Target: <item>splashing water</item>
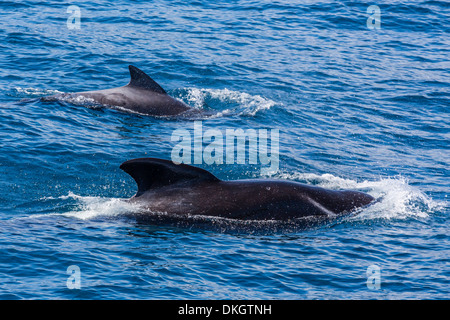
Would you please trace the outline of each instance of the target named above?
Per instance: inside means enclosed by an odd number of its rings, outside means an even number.
[[[48,90],[36,88],[29,87],[27,88],[17,87],[12,91],[11,95],[19,97],[38,97],[45,96],[49,95],[62,94],[63,92],[56,90]]]
[[[255,116],[260,111],[269,109],[278,104],[272,100],[262,97],[259,95],[251,95],[245,92],[232,91],[226,88],[224,89],[209,89],[187,88],[186,90],[186,102],[196,108],[200,109],[207,105],[215,105],[218,101],[218,103],[227,105],[227,109],[217,113],[216,116],[222,116],[231,113],[235,109],[239,115]]]
[[[442,208],[442,204],[433,200],[417,188],[408,184],[408,180],[402,176],[384,178],[374,181],[363,181],[359,182],[354,180],[337,177],[331,174],[326,174],[320,175],[308,173],[309,174],[293,174],[281,173],[278,178],[296,180],[316,185],[325,188],[333,189],[337,190],[342,189],[350,189],[368,193],[378,201],[373,204],[359,211],[357,215],[350,217],[354,220],[389,219],[406,219],[411,217],[426,218],[431,213]]]
[[[70,191],[67,195],[56,197],[47,197],[40,199],[41,201],[50,200],[75,201],[75,209],[61,213],[53,213],[42,215],[33,215],[33,217],[38,217],[52,215],[70,217],[85,220],[93,219],[102,217],[107,218],[119,217],[132,212],[136,212],[140,209],[138,205],[127,202],[120,198],[110,198],[90,196],[83,196],[77,195]]]

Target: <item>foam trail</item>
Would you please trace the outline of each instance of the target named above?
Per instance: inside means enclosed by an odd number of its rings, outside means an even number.
[[[49,95],[62,94],[63,92],[56,90],[48,90],[36,88],[29,87],[27,88],[15,87],[14,90],[15,96],[22,97],[35,97]]]
[[[215,100],[228,105],[235,105],[238,110],[243,110],[237,112],[243,115],[255,116],[260,111],[269,109],[278,104],[272,100],[262,97],[259,95],[253,95],[243,92],[233,91],[226,88],[224,89],[208,89],[186,88],[187,93],[186,96],[187,103],[201,110],[208,100]],[[227,109],[218,113],[219,116],[230,113],[232,109]]]
[[[119,198],[110,198],[86,196],[80,196],[71,192],[67,195],[58,197],[45,197],[40,200],[76,200],[76,209],[71,211],[60,213],[53,213],[38,215],[33,215],[33,217],[53,216],[62,216],[75,218],[83,220],[87,220],[102,217],[115,217],[139,211],[139,206],[125,201]]]
[[[316,175],[318,174],[303,174],[299,173],[289,174],[283,173],[278,175],[279,178],[300,181],[326,188],[338,190],[348,189],[365,192],[371,195],[379,201],[363,209],[349,219],[360,220],[383,219],[406,219],[411,217],[426,218],[432,213],[442,208],[442,204],[433,200],[419,189],[409,184],[406,178],[400,176],[395,178],[389,177],[374,181],[357,181],[334,176],[330,174]]]

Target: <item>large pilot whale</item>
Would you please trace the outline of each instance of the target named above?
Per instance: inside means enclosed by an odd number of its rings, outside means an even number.
[[[103,106],[119,107],[123,110],[127,110],[142,114],[158,116],[172,116],[179,115],[187,111],[193,109],[181,101],[169,96],[164,89],[149,76],[135,66],[129,65],[130,77],[130,82],[125,86],[114,88],[95,91],[90,91],[60,94],[42,98],[45,101],[51,101],[61,99],[69,101],[75,101],[79,97],[83,97]]]
[[[226,181],[218,179],[210,172],[200,168],[185,164],[176,164],[168,160],[153,158],[139,158],[124,162],[120,167],[136,181],[138,189],[136,194],[127,201],[137,204],[152,213],[164,213],[172,217],[207,216],[241,220],[273,220],[286,221],[298,218],[309,217],[327,217],[332,218],[348,214],[358,208],[366,206],[374,201],[373,197],[362,192],[329,190],[292,181],[280,180],[267,180],[263,179]]]

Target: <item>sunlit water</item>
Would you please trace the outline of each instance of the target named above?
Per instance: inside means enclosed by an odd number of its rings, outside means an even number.
[[[381,29],[369,29],[367,7],[374,3],[265,1],[214,2],[116,1],[77,1],[81,12],[80,29],[67,29],[67,3],[19,2],[5,1],[0,4],[0,87],[0,207],[0,299],[447,299],[450,293],[448,200],[450,117],[448,20],[450,15],[447,2],[437,1],[378,3],[381,11]],[[129,213],[140,209],[124,201],[136,192],[135,182],[118,167],[124,161],[138,157],[170,158],[173,146],[172,133],[181,128],[193,131],[194,120],[202,123],[204,129],[256,129],[279,130],[279,171],[261,176],[261,164],[200,165],[222,179],[267,178],[286,179],[333,189],[349,189],[367,192],[378,200],[375,204],[343,218],[305,228],[270,223],[232,222],[221,219],[193,219],[182,223],[140,222]],[[204,112],[194,119],[162,119],[95,106],[86,101],[43,102],[38,98],[58,93],[100,89],[124,85],[129,81],[128,64],[136,65],[154,78],[169,94]],[[69,289],[67,268],[74,265],[80,268],[81,289]],[[380,288],[368,286],[368,267],[379,266]]]

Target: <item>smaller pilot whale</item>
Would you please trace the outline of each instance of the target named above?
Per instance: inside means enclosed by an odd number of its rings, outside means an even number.
[[[262,179],[225,181],[219,179],[209,172],[203,169],[185,164],[177,165],[170,161],[156,158],[140,158],[124,162],[120,167],[136,181],[138,188],[137,193],[127,201],[138,204],[152,213],[164,213],[169,217],[177,217],[208,216],[242,220],[269,220],[286,221],[298,218],[311,217],[327,217],[332,218],[350,213],[358,208],[366,206],[374,201],[373,197],[363,192],[330,190],[291,181]]]
[[[42,98],[45,101],[51,101],[61,99],[70,100],[82,97],[93,100],[96,103],[106,106],[117,107],[142,114],[158,116],[173,116],[181,114],[192,109],[181,101],[169,96],[163,88],[146,74],[135,66],[129,65],[129,68],[131,80],[127,85],[120,87],[95,91],[90,91],[71,93],[65,93]]]

